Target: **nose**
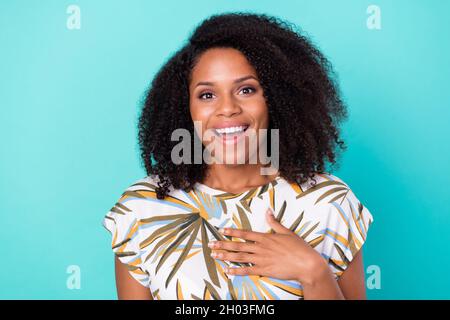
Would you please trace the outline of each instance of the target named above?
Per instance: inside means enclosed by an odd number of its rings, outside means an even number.
[[[233,97],[233,96],[224,95],[223,97],[218,103],[217,115],[221,115],[227,117],[231,117],[241,113],[242,109],[238,102]]]

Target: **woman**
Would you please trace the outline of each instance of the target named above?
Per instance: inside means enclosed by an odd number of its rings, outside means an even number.
[[[345,149],[344,142],[339,139],[339,122],[347,116],[328,61],[305,37],[290,24],[266,15],[236,13],[212,16],[197,28],[184,46],[170,58],[155,77],[148,92],[139,122],[139,140],[142,158],[148,175],[129,186],[104,219],[104,225],[113,235],[112,248],[115,253],[116,281],[119,299],[366,299],[362,247],[373,218],[344,181],[324,171],[325,162],[336,164],[335,146]],[[200,141],[200,161],[196,152],[178,148],[181,140],[171,135],[182,128]],[[249,161],[266,146],[272,160],[270,165],[259,156],[255,162]],[[249,148],[251,133],[268,132],[267,136],[257,135],[256,149]]]

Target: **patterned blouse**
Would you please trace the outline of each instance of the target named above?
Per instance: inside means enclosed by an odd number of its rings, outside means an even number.
[[[219,228],[228,227],[269,233],[271,229],[265,218],[265,210],[270,206],[279,222],[293,231],[323,256],[337,280],[345,270],[365,241],[368,229],[373,221],[371,213],[357,198],[347,184],[337,177],[328,173],[315,173],[316,184],[312,185],[310,180],[302,184],[291,183],[281,177],[275,178],[272,182],[238,194],[234,194],[212,188],[198,182],[191,192],[171,188],[170,195],[163,200],[157,199],[155,190],[156,176],[147,176],[128,187],[103,219],[103,225],[112,235],[112,250],[121,262],[126,265],[134,279],[149,289],[155,300],[171,299],[176,300],[192,299],[241,300],[303,299],[303,286],[297,281],[254,275],[230,275],[224,272],[225,266],[241,266],[249,264],[215,259],[210,256],[211,251],[207,242],[214,240],[246,241],[242,239],[226,236],[218,232]]]

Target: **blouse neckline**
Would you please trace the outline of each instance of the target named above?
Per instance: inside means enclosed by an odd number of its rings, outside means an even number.
[[[238,198],[242,196],[248,198],[249,196],[253,196],[260,195],[265,192],[276,186],[277,184],[286,182],[279,174],[274,179],[267,183],[263,185],[253,187],[238,193],[229,192],[215,188],[210,187],[202,183],[198,182],[195,183],[194,188],[197,190],[212,196],[217,196],[229,198]]]

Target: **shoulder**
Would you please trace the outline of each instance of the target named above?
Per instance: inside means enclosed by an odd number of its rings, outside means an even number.
[[[337,279],[339,278],[361,248],[367,239],[368,231],[374,220],[370,211],[355,194],[348,183],[338,176],[328,173],[320,173],[315,176],[316,183],[312,187],[309,182],[302,185],[302,195],[308,206],[309,211],[307,217],[314,221],[321,220],[315,231],[310,234],[311,239],[309,244],[314,244],[315,248],[326,258]]]
[[[303,192],[306,198],[310,197],[308,202],[311,206],[311,210],[313,214],[321,214],[325,222],[327,228],[334,230],[335,234],[339,234],[345,238],[350,237],[363,243],[368,229],[374,220],[372,214],[367,207],[363,204],[365,201],[355,194],[348,182],[344,181],[341,177],[328,173],[317,173],[315,177],[316,182],[312,187],[309,183],[305,188]]]
[[[346,225],[349,224],[350,220],[355,219],[358,223],[361,218],[365,218],[366,222],[370,224],[373,220],[372,214],[364,204],[364,199],[359,198],[352,189],[350,184],[342,178],[333,174],[326,172],[315,173],[314,177],[300,185],[298,189],[296,198],[300,201],[315,214],[321,214],[325,215],[327,220],[331,222],[336,219],[343,220]]]
[[[156,191],[156,189],[160,180],[158,175],[149,175],[142,178],[138,179],[134,181],[126,187],[122,195],[133,194],[133,192],[136,192],[148,195],[153,195]],[[175,196],[179,194],[180,190],[176,189],[170,185],[168,195],[171,196]]]
[[[313,178],[308,179],[308,181],[304,183],[303,184],[302,186],[306,189],[308,189],[314,187],[319,190],[319,188],[314,186],[324,187],[327,186],[333,186],[340,185],[348,187],[350,186],[341,178],[333,174],[326,172],[315,172]]]
[[[152,205],[149,206],[149,199],[156,198],[155,191],[157,183],[157,177],[153,176],[147,176],[139,179],[134,180],[127,185],[119,192],[117,194],[112,206],[108,211],[104,217],[103,224],[111,233],[118,232],[124,232],[125,234],[130,230],[134,230],[139,220],[144,216],[148,210],[152,211]]]
[[[113,205],[109,210],[105,218],[110,220],[125,219],[132,220],[137,218],[137,214],[141,212],[142,207],[146,201],[147,198],[152,197],[152,193],[154,193],[157,182],[155,177],[148,176],[134,180],[133,180],[120,190],[117,193],[114,200]]]
[[[298,186],[301,188],[299,189],[300,195],[298,196],[306,196],[316,199],[316,204],[320,202],[324,202],[330,203],[334,201],[339,200],[340,196],[345,196],[349,195],[354,196],[353,192],[349,184],[341,178],[333,174],[326,172],[316,172],[312,178],[310,178],[305,182]]]
[[[156,214],[163,215],[174,212],[178,213],[187,209],[182,205],[188,201],[186,193],[184,191],[170,187],[168,195],[163,199],[158,199],[157,196],[156,189],[159,182],[159,177],[155,175],[149,175],[142,178],[135,180],[125,188],[117,201],[112,211],[120,211],[126,214],[132,215],[137,219],[145,219]]]
[[[122,194],[126,194],[127,192],[148,191],[155,191],[155,189],[157,185],[159,180],[157,176],[153,175],[150,175],[134,180],[126,186]]]

